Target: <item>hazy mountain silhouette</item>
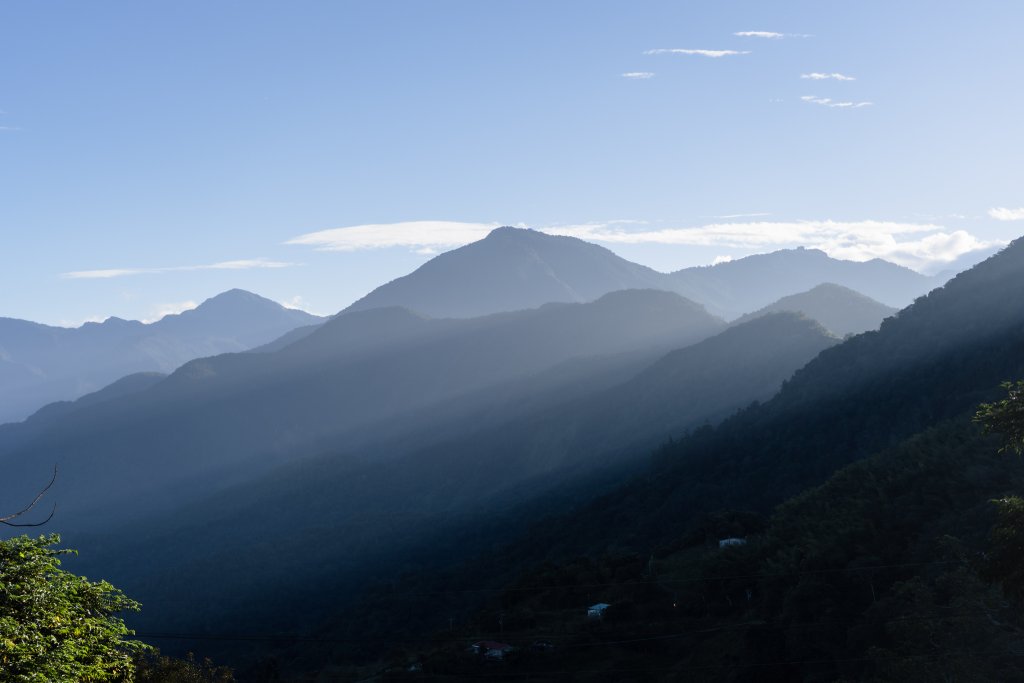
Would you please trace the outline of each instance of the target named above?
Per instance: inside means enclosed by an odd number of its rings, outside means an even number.
[[[963,254],[952,261],[944,265],[935,272],[934,279],[944,282],[955,276],[958,273],[973,267],[987,259],[1001,250],[1003,246],[997,245],[968,252]]]
[[[426,318],[402,308],[375,309],[338,315],[307,336],[277,352],[227,354],[190,361],[156,385],[125,398],[106,401],[69,412],[30,439],[12,439],[21,445],[0,457],[13,481],[34,480],[52,461],[59,461],[66,475],[58,486],[64,510],[99,508],[114,512],[118,501],[132,504],[138,514],[151,507],[176,505],[185,498],[223,487],[281,462],[312,456],[329,440],[358,429],[440,403],[505,382],[547,371],[569,360],[690,344],[722,330],[725,324],[696,305],[670,292],[634,290],[612,293],[590,304],[550,304],[531,310],[463,320]],[[380,426],[379,433],[388,434],[394,427]]]
[[[807,291],[821,284],[830,283],[841,285],[890,306],[901,308],[944,282],[946,278],[932,278],[880,259],[858,262],[833,259],[820,250],[797,248],[756,255],[710,266],[687,268],[671,274],[672,290],[703,304],[711,311],[729,319],[760,309],[783,297]]]
[[[785,297],[768,306],[739,318],[737,322],[745,322],[773,312],[790,311],[800,313],[819,322],[827,329],[840,336],[878,329],[884,319],[895,314],[897,309],[887,306],[848,288],[830,283],[825,283],[806,292]]]
[[[488,407],[466,413],[448,438],[432,439],[440,421],[432,410],[420,425],[419,448],[411,448],[402,457],[372,461],[354,457],[335,445],[322,455],[278,469],[253,482],[218,493],[214,498],[175,512],[173,516],[148,522],[146,534],[126,534],[136,539],[110,553],[123,557],[165,557],[154,565],[113,570],[139,597],[173,605],[184,599],[166,586],[197,585],[182,574],[180,559],[187,557],[189,567],[213,567],[226,556],[245,557],[249,540],[256,536],[276,548],[275,558],[262,561],[272,572],[238,580],[231,588],[208,583],[206,589],[227,591],[233,600],[245,602],[285,574],[298,586],[353,581],[376,570],[383,558],[397,554],[479,515],[489,517],[505,506],[540,497],[557,486],[586,477],[626,458],[643,458],[649,447],[709,420],[716,420],[753,401],[769,398],[792,372],[838,340],[815,322],[792,313],[776,313],[728,329],[711,338],[668,353],[622,383],[555,405],[536,406],[526,413],[489,426]],[[189,629],[199,626],[190,614],[163,612],[159,620],[180,619]],[[330,537],[314,543],[311,535],[331,528]],[[266,602],[252,608],[265,614],[278,608]],[[176,580],[169,581],[167,564],[173,564]],[[304,520],[317,520],[309,529]],[[379,435],[385,445],[390,434]]]
[[[706,307],[710,312],[731,319],[761,308],[776,300],[830,282],[846,286],[892,306],[903,307],[944,281],[877,259],[862,263],[833,259],[813,248],[783,250],[710,266],[690,268],[666,274],[626,260],[599,246],[574,238],[548,235],[537,231],[507,227],[494,230],[485,239],[439,255],[410,274],[383,285],[345,309],[351,311],[398,305],[436,317],[469,317],[534,307],[550,302],[588,302],[612,291],[633,288],[652,288],[675,292]]]
[[[166,375],[162,373],[151,372],[128,375],[98,391],[87,394],[73,401],[61,401],[48,404],[37,411],[22,422],[0,424],[0,453],[10,451],[51,429],[58,428],[62,419],[82,409],[125,397],[148,389],[164,379]]]
[[[196,624],[206,614],[246,623],[251,616],[272,624],[295,607],[280,577],[315,590],[309,609],[342,604],[365,578],[439,561],[454,562],[491,549],[547,509],[576,505],[582,512],[537,534],[537,552],[561,546],[595,550],[669,538],[694,514],[728,505],[763,509],[824,478],[838,467],[974,404],[993,385],[1024,370],[1018,353],[1024,321],[1024,247],[1016,244],[868,332],[838,344],[816,323],[792,313],[772,313],[729,327],[695,302],[656,288],[608,293],[589,303],[560,303],[473,318],[432,318],[398,305],[367,304],[263,346],[262,353],[232,353],[190,361],[163,380],[134,379],[102,400],[48,408],[31,421],[0,431],[1,494],[45,478],[55,459],[63,472],[52,494],[74,532],[109,531],[127,515],[149,517],[125,538],[94,543],[96,566],[117,567],[106,575],[143,600],[172,605],[159,613],[162,625]],[[892,281],[903,296],[931,280],[884,262],[844,263],[812,250],[791,250],[668,275],[653,274],[667,287],[694,290],[726,309],[768,299],[751,310],[825,282]],[[514,305],[516,274],[497,257],[489,270],[462,269],[464,250],[453,251],[451,281],[421,269],[390,293],[443,307],[478,305],[472,291],[495,284],[499,305]],[[516,239],[548,246],[553,239],[573,254],[582,242],[505,228],[476,245],[530,267]],[[702,428],[661,450],[651,475],[629,479],[656,441],[770,396],[782,384],[775,397],[725,420],[726,428]],[[621,489],[587,474],[609,465],[600,475],[630,482]],[[228,561],[254,568],[250,572],[224,573]],[[542,278],[552,287],[566,277]],[[557,260],[544,256],[543,273]]]
[[[418,568],[432,561],[445,566],[479,557],[466,573],[477,581],[521,564],[581,552],[599,556],[609,548],[644,553],[685,533],[705,513],[726,509],[767,511],[779,502],[827,479],[836,469],[967,410],[988,398],[1001,380],[1024,375],[1024,244],[1022,240],[886,320],[878,331],[857,335],[824,350],[791,377],[771,401],[742,410],[715,428],[703,429],[660,448],[654,461],[641,458],[642,466],[587,489],[542,469],[582,432],[611,419],[628,426],[638,415],[621,412],[629,400],[607,406],[606,419],[582,420],[574,428],[545,437],[536,430],[549,425],[542,418],[491,431],[435,447],[422,462],[410,457],[393,463],[391,469],[368,469],[337,459],[328,467],[328,455],[307,473],[296,467],[263,480],[261,493],[245,493],[249,503],[228,514],[225,530],[212,530],[200,567],[218,567],[224,557],[242,557],[248,536],[271,529],[293,549],[284,553],[280,571],[289,576],[308,576],[318,590],[305,599],[325,601],[324,586],[330,585],[340,604],[360,587],[354,576],[362,562],[371,563],[376,578],[393,566]],[[667,356],[634,390],[633,399],[657,401],[659,382],[675,401],[700,407],[705,391],[687,397],[687,388],[673,380],[673,367],[685,368],[689,378],[714,365],[728,370],[729,350],[751,352],[776,324],[783,330],[811,322],[786,314],[773,314],[747,322],[702,343]],[[246,615],[276,623],[275,608],[281,615],[294,604],[286,597],[278,609],[254,598],[267,592],[265,580],[255,576],[243,587],[226,623]],[[175,547],[192,547],[197,532],[174,528],[180,517],[159,526],[169,558]],[[379,602],[374,616],[390,627],[405,622],[408,603]],[[537,466],[538,476],[501,495],[511,471],[525,463]],[[202,519],[220,513],[223,497],[189,512],[191,530],[202,528]],[[475,513],[458,507],[476,494],[489,499],[496,507]],[[450,587],[467,585],[448,572],[423,592]],[[404,542],[411,548],[421,542],[420,551],[388,556],[387,546]],[[161,596],[167,581],[151,577],[140,589]],[[380,510],[378,498],[397,500],[397,510]],[[310,519],[317,520],[305,534],[287,536]],[[316,546],[324,561],[309,562],[309,548]],[[519,535],[517,543],[499,554],[495,548]],[[299,490],[310,494],[305,508],[296,503]],[[234,523],[253,530],[233,537]],[[599,433],[592,437],[596,454],[605,436]],[[351,505],[359,512],[338,514],[339,506]],[[207,586],[210,601],[225,590]],[[724,380],[708,376],[704,389]],[[336,531],[328,536],[318,532],[320,525]],[[743,387],[743,373],[735,373],[736,386]],[[788,346],[782,333],[777,348]],[[628,381],[617,393],[628,395]],[[379,609],[392,610],[389,621]],[[561,508],[560,517],[544,516]]]
[[[493,231],[484,239],[439,255],[411,273],[379,287],[346,309],[351,311],[386,306],[404,306],[434,317],[473,317],[497,312],[533,308],[551,302],[588,302],[612,291],[643,288],[666,289],[665,276],[652,269],[625,260],[605,248],[571,237],[551,236],[531,230],[503,227]]]
[[[54,327],[21,320],[0,318],[0,423],[23,419],[46,403],[61,400],[71,400],[99,389],[123,376],[138,372],[170,372],[192,358],[233,351],[240,351],[269,342],[294,329],[321,320],[316,316],[286,307],[248,292],[234,289],[209,299],[195,309],[168,316],[149,324],[112,317],[101,323],[87,323],[77,328]]]
[[[820,483],[843,466],[879,452],[947,420],[966,420],[979,403],[997,397],[999,382],[1024,375],[1024,237],[884,321],[879,330],[856,335],[824,351],[793,375],[771,401],[745,409],[713,429],[698,432],[663,449],[653,470],[567,516],[562,524],[550,522],[532,538],[517,545],[518,552],[549,547],[554,539],[568,539],[559,550],[568,553],[604,547],[612,539],[630,539],[643,548],[681,533],[674,520],[696,519],[714,510],[742,509],[766,512],[783,500]]]
[[[755,584],[762,616],[774,618],[781,609],[814,610],[843,593],[833,582],[805,581],[808,574],[831,573],[848,588],[856,581],[846,573],[850,568],[916,561],[920,566],[889,575],[878,591],[907,585],[908,576],[932,574],[936,545],[951,539],[944,531],[970,532],[963,540],[982,544],[992,524],[992,498],[1005,496],[1010,481],[1001,477],[1020,464],[995,453],[999,439],[984,440],[970,419],[979,402],[1006,396],[998,383],[1024,374],[1024,242],[1023,238],[884,321],[879,330],[857,335],[825,350],[794,374],[772,400],[748,407],[714,427],[701,428],[656,450],[643,466],[586,489],[568,486],[473,522],[476,526],[449,540],[431,538],[430,543],[454,553],[476,536],[496,535],[501,539],[461,553],[462,568],[449,557],[432,556],[442,569],[431,580],[423,570],[386,586],[395,596],[411,589],[426,597],[418,608],[424,631],[437,627],[431,619],[461,597],[451,587],[473,586],[518,591],[533,584],[514,580],[529,568],[547,572],[552,561],[636,554],[635,571],[623,574],[623,582],[637,582],[653,549],[675,548],[688,557],[686,569],[703,567],[706,573],[682,571],[683,582],[707,579],[709,587],[696,588],[693,615],[717,622],[727,613],[743,622],[752,613],[744,600],[744,590]],[[788,516],[794,530],[819,527],[816,539],[789,538],[771,550],[793,564],[750,564],[747,550],[760,553],[765,538],[718,563],[704,545],[727,536],[757,533],[714,522],[744,517],[756,521],[787,499],[789,511],[813,501],[812,517]],[[382,590],[365,610],[349,610],[319,634],[343,634],[348,623],[366,623],[370,613],[382,629],[365,637],[378,637],[399,623],[408,628],[414,611],[408,602],[396,608]],[[763,599],[787,566],[793,606]],[[707,609],[713,598],[726,602],[726,594],[718,591],[715,572],[734,577],[731,611]],[[752,638],[748,631],[739,640],[774,651],[785,644],[787,657],[798,659],[787,640]],[[858,586],[858,615],[875,601],[875,593]],[[898,495],[905,503],[883,519],[879,509]],[[736,657],[730,646],[716,661],[731,667]],[[538,585],[564,585],[553,570]],[[846,535],[850,527],[873,530],[867,538]],[[833,632],[838,644],[849,642],[846,628]],[[672,622],[665,637],[676,637],[679,622]],[[751,584],[746,579],[766,572],[762,582]],[[763,653],[752,661],[779,661]],[[871,457],[868,467],[848,464]],[[847,502],[861,496],[857,512]],[[945,515],[947,527],[936,527],[940,515]],[[832,486],[820,487],[839,470]],[[708,628],[717,646],[717,626]]]

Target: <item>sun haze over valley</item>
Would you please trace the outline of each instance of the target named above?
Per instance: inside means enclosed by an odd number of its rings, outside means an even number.
[[[0,682],[352,681],[666,682],[1024,680],[1024,220],[1021,7],[1006,3],[523,2],[432,0],[140,4],[10,3],[0,8],[0,278],[0,600]]]

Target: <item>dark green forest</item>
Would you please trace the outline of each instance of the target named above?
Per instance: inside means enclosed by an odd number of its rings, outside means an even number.
[[[422,658],[424,670],[473,678],[462,651],[474,638],[516,642],[526,676],[546,681],[544,671],[582,671],[583,661],[595,662],[592,680],[628,680],[628,668],[641,670],[636,680],[676,680],[701,674],[709,680],[893,680],[933,680],[936,672],[962,671],[957,680],[1011,680],[1018,676],[1020,642],[1013,597],[993,574],[993,536],[1007,535],[1018,506],[992,503],[1020,491],[1020,458],[998,453],[1000,442],[971,421],[978,404],[1001,396],[1000,381],[1024,374],[1024,285],[1020,242],[868,332],[827,350],[794,375],[775,399],[749,407],[715,427],[700,428],[655,450],[644,469],[595,499],[577,498],[571,510],[547,515],[533,507],[534,521],[513,543],[500,544],[439,572],[412,571],[400,580],[379,583],[349,619],[337,619],[323,633],[364,640],[339,650],[369,660],[388,649],[387,637],[405,643],[421,632],[449,641],[448,647],[405,648],[399,657]],[[583,617],[587,604],[609,602],[615,611],[597,626]],[[533,640],[557,641],[556,635],[574,646],[532,653]],[[749,539],[745,546],[718,551],[716,540],[734,535]]]

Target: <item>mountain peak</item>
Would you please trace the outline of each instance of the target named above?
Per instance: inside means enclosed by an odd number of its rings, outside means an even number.
[[[539,235],[544,234],[529,228],[521,228],[507,225],[495,228],[489,233],[485,239],[498,238],[502,238],[511,236],[532,235]]]
[[[826,282],[815,286],[808,291],[783,297],[768,306],[739,318],[737,324],[756,319],[778,312],[796,312],[816,321],[835,334],[842,336],[878,329],[884,319],[896,313],[896,309],[885,305],[850,288],[830,282]]]
[[[227,305],[235,306],[240,305],[261,305],[278,307],[280,304],[243,289],[234,288],[218,294],[203,301],[195,310],[220,306]]]
[[[155,331],[183,334],[189,337],[213,335],[218,337],[235,339],[238,343],[237,350],[254,347],[284,334],[297,327],[322,322],[321,318],[300,310],[286,308],[279,303],[245,290],[235,288],[224,292],[203,301],[197,308],[166,316],[149,326]]]
[[[239,322],[244,318],[255,316],[271,318],[290,318],[307,325],[317,322],[322,318],[297,309],[287,308],[279,303],[243,289],[234,288],[208,298],[195,308],[178,313],[166,316],[155,324],[174,324],[173,321],[206,318],[220,318],[227,317]]]
[[[132,320],[128,320],[115,316],[111,316],[100,322],[92,321],[88,321],[80,325],[81,329],[98,328],[108,329],[117,328],[124,328],[133,327],[143,324],[138,321]]]
[[[663,274],[621,258],[606,248],[571,237],[555,236],[529,229],[504,226],[493,230],[484,239],[444,253],[432,259],[410,274],[383,285],[346,309],[350,311],[397,305],[406,307],[434,318],[465,318],[537,307],[551,302],[580,303],[592,301],[609,292],[624,289],[666,289]]]

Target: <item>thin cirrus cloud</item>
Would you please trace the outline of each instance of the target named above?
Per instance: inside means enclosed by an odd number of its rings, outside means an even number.
[[[262,258],[256,258],[218,262],[218,263],[199,265],[149,268],[135,268],[101,269],[77,271],[62,273],[61,277],[67,279],[105,279],[139,275],[209,270],[236,270],[285,268],[300,265],[296,263],[269,260]]]
[[[770,31],[741,31],[732,33],[734,36],[743,37],[748,37],[779,40],[786,38],[807,38],[814,37],[810,34],[802,34],[782,33]]]
[[[750,51],[722,50],[695,49],[683,48],[659,48],[645,51],[645,55],[673,54],[686,55],[691,55],[715,58],[719,58],[727,56],[750,54]]]
[[[824,80],[853,81],[857,78],[840,73],[811,72],[807,73],[801,74],[800,78],[802,79],[819,81]]]
[[[728,248],[751,251],[800,246],[818,248],[835,258],[862,261],[878,258],[919,270],[925,270],[951,262],[963,254],[1003,243],[983,241],[963,230],[948,231],[940,225],[871,220],[855,221],[762,221],[714,223],[696,227],[649,230],[626,230],[610,224],[592,224],[544,230],[550,234],[558,234],[608,244],[650,244]]]
[[[652,72],[627,72],[621,74],[622,77],[627,79],[634,80],[647,80],[653,78],[656,74]]]
[[[426,220],[379,224],[367,224],[328,229],[304,234],[288,240],[285,244],[309,246],[321,251],[339,251],[346,252],[397,247],[412,249],[425,254],[433,253],[439,249],[456,247],[484,238],[493,229],[499,227],[499,223],[480,223]]]
[[[800,99],[805,102],[833,108],[862,108],[871,106],[875,103],[868,101],[862,101],[858,102],[850,101],[835,100],[825,97],[819,97],[812,95],[801,96]]]
[[[989,209],[988,214],[990,217],[1000,221],[1019,221],[1024,220],[1024,207],[1020,208],[1015,208],[998,207]]]

